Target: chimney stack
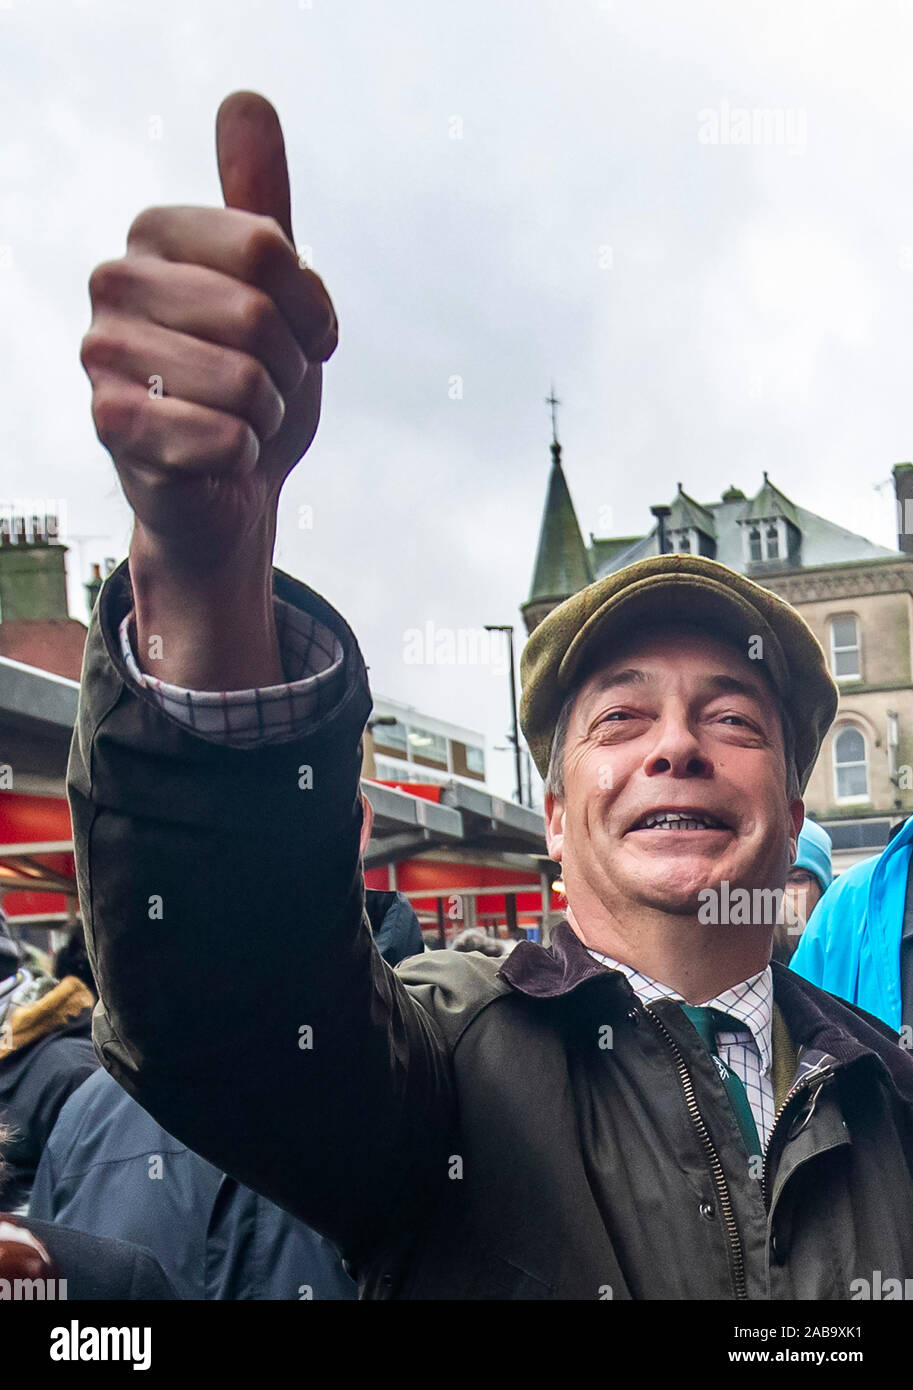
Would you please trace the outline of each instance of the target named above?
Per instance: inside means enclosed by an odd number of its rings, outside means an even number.
[[[913,555],[913,462],[902,462],[894,465],[892,471],[895,489],[897,513],[898,547],[906,555]]]
[[[656,518],[658,553],[663,554],[668,552],[667,520],[671,513],[671,507],[664,504],[659,504],[650,507],[651,514]]]
[[[92,572],[90,580],[83,585],[86,591],[88,607],[91,613],[94,609],[103,581],[101,573],[101,567],[99,563],[92,563]]]
[[[65,559],[67,547],[48,538],[46,516],[12,512],[0,517],[0,621],[5,622],[68,618]]]

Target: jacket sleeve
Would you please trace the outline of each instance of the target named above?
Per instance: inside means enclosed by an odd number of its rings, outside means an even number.
[[[104,584],[90,627],[68,777],[79,887],[88,948],[99,991],[92,1038],[104,1066],[167,1130],[219,1167],[328,1236],[356,1262],[404,1239],[444,1175],[454,1114],[448,1051],[431,1017],[375,951],[367,918],[359,850],[361,736],[371,705],[364,662],[353,635],[341,617],[312,590],[275,571],[276,595],[317,617],[339,636],[345,654],[340,696],[281,743],[237,749],[182,726],[129,679],[118,645],[118,625],[133,601],[124,564]]]

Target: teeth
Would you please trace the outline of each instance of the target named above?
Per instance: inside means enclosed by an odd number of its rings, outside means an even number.
[[[686,816],[680,813],[667,812],[648,815],[643,822],[644,828],[657,828],[667,830],[697,830],[709,828],[720,828],[719,823],[711,818],[698,818]]]

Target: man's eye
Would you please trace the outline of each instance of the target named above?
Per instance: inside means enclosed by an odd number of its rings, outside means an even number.
[[[736,727],[742,727],[753,731],[757,728],[750,720],[742,716],[735,714],[726,714],[720,717],[720,722],[727,723],[727,722]]]

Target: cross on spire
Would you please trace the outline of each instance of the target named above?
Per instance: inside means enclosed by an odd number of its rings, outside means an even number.
[[[549,397],[545,398],[546,404],[550,405],[552,418],[553,440],[553,445],[558,445],[557,428],[557,408],[562,402],[555,396],[554,385],[552,384]]]

